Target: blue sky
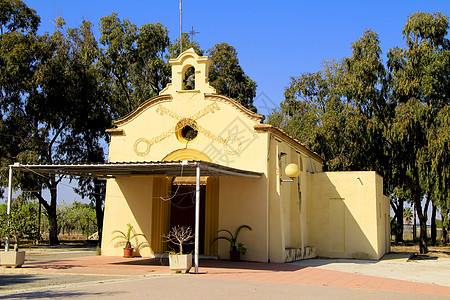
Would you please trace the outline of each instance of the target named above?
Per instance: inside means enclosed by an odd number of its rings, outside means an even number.
[[[188,32],[192,27],[200,33],[195,37],[199,42],[202,49],[209,49],[218,43],[225,42],[235,47],[244,70],[258,85],[255,105],[260,113],[266,114],[283,100],[283,93],[292,76],[298,76],[306,72],[317,72],[324,60],[341,59],[351,54],[351,44],[359,38],[367,28],[376,31],[380,37],[384,58],[389,49],[396,46],[404,47],[402,31],[408,15],[419,11],[431,13],[437,11],[450,16],[450,0],[406,1],[344,1],[289,1],[285,0],[271,1],[205,1],[183,0],[183,31]],[[26,4],[36,10],[41,19],[40,32],[54,32],[54,18],[61,16],[65,19],[69,27],[78,27],[82,20],[87,20],[94,24],[98,36],[98,25],[100,18],[117,11],[120,19],[128,19],[139,26],[148,23],[161,22],[169,31],[169,37],[173,40],[179,36],[179,0],[118,1],[114,0],[105,1],[101,0],[25,0]],[[70,192],[71,187],[61,186],[60,199],[69,202],[80,197]]]
[[[203,49],[209,49],[218,43],[225,42],[235,47],[241,64],[248,75],[258,84],[256,104],[260,113],[267,114],[269,107],[278,105],[283,99],[284,88],[288,85],[291,77],[307,72],[315,72],[319,70],[323,60],[340,59],[351,54],[350,46],[369,28],[379,33],[384,56],[391,47],[404,46],[402,30],[408,16],[418,11],[427,12],[439,11],[450,16],[450,1],[441,0],[413,1],[345,1],[290,1],[286,0],[270,1],[207,1],[183,0],[183,32],[189,32],[193,26],[199,33],[196,37]],[[61,16],[65,19],[69,27],[76,27],[85,19],[94,24],[97,32],[100,18],[117,11],[120,19],[128,19],[139,26],[148,23],[161,22],[169,31],[169,35],[172,40],[179,36],[179,0],[116,1],[87,0],[25,0],[26,4],[35,9],[41,17],[41,32],[45,31],[54,32],[54,18]]]

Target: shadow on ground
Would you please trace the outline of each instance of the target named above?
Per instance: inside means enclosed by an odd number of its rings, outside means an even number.
[[[293,265],[294,264],[271,263],[271,264],[255,262],[247,262],[243,261],[237,262],[233,262],[225,260],[213,260],[203,259],[199,261],[199,265],[201,268],[224,269],[236,269],[255,270],[278,271],[296,271],[304,268],[303,266]],[[147,266],[151,265],[158,266],[168,266],[168,258],[158,258],[148,259],[144,258],[140,259],[135,259],[135,258],[128,261],[124,261],[112,263],[110,264],[115,265],[136,265]]]
[[[105,293],[83,292],[73,292],[53,291],[38,291],[34,292],[22,293],[0,296],[0,299],[56,299],[66,297],[74,298],[81,297],[87,297],[92,298],[100,296],[105,296]],[[110,296],[118,294],[116,293],[110,293]]]
[[[40,276],[31,275],[13,274],[2,274],[0,277],[0,291],[5,289],[6,287],[19,284],[25,284],[31,282],[35,282],[41,280],[47,280],[48,278]]]

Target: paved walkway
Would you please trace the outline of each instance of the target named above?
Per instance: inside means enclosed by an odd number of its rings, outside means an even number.
[[[139,258],[127,259],[120,257],[92,256],[69,259],[41,262],[26,263],[21,269],[3,269],[3,272],[14,274],[81,275],[90,275],[140,279],[151,277],[152,283],[158,285],[156,279],[172,281],[177,280],[202,281],[207,280],[210,286],[216,284],[217,288],[222,287],[225,281],[232,285],[241,285],[246,282],[250,286],[265,284],[270,285],[281,285],[288,289],[294,289],[293,285],[311,290],[321,287],[330,287],[324,290],[331,296],[346,289],[376,292],[386,292],[391,293],[389,298],[393,295],[407,295],[428,296],[432,296],[440,298],[446,296],[450,297],[450,287],[365,275],[290,264],[243,262],[233,262],[217,260],[200,260],[199,274],[195,275],[191,274],[172,276],[166,260]],[[139,286],[141,280],[133,280],[134,284]],[[96,286],[95,292],[98,292],[100,287]],[[119,284],[115,282],[110,288]]]

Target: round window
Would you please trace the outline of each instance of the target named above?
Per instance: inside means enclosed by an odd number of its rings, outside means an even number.
[[[181,135],[185,140],[190,141],[196,138],[198,134],[198,132],[195,127],[197,126],[185,125],[181,130]]]
[[[196,123],[194,121],[187,119],[183,119],[178,123],[177,127],[178,129],[176,135],[178,139],[182,142],[188,142],[192,141],[198,136],[198,132]]]

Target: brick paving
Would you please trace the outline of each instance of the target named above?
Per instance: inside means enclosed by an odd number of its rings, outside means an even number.
[[[380,277],[336,271],[317,268],[275,263],[241,262],[232,262],[220,260],[200,260],[199,275],[188,274],[183,276],[215,279],[272,283],[353,289],[378,291],[410,293],[439,296],[450,296],[450,287],[399,280]],[[27,263],[20,269],[4,269],[3,272],[26,274],[64,274],[141,277],[154,276],[166,276],[171,274],[166,259],[157,259],[137,258],[127,259],[120,257],[93,256],[51,261]]]

